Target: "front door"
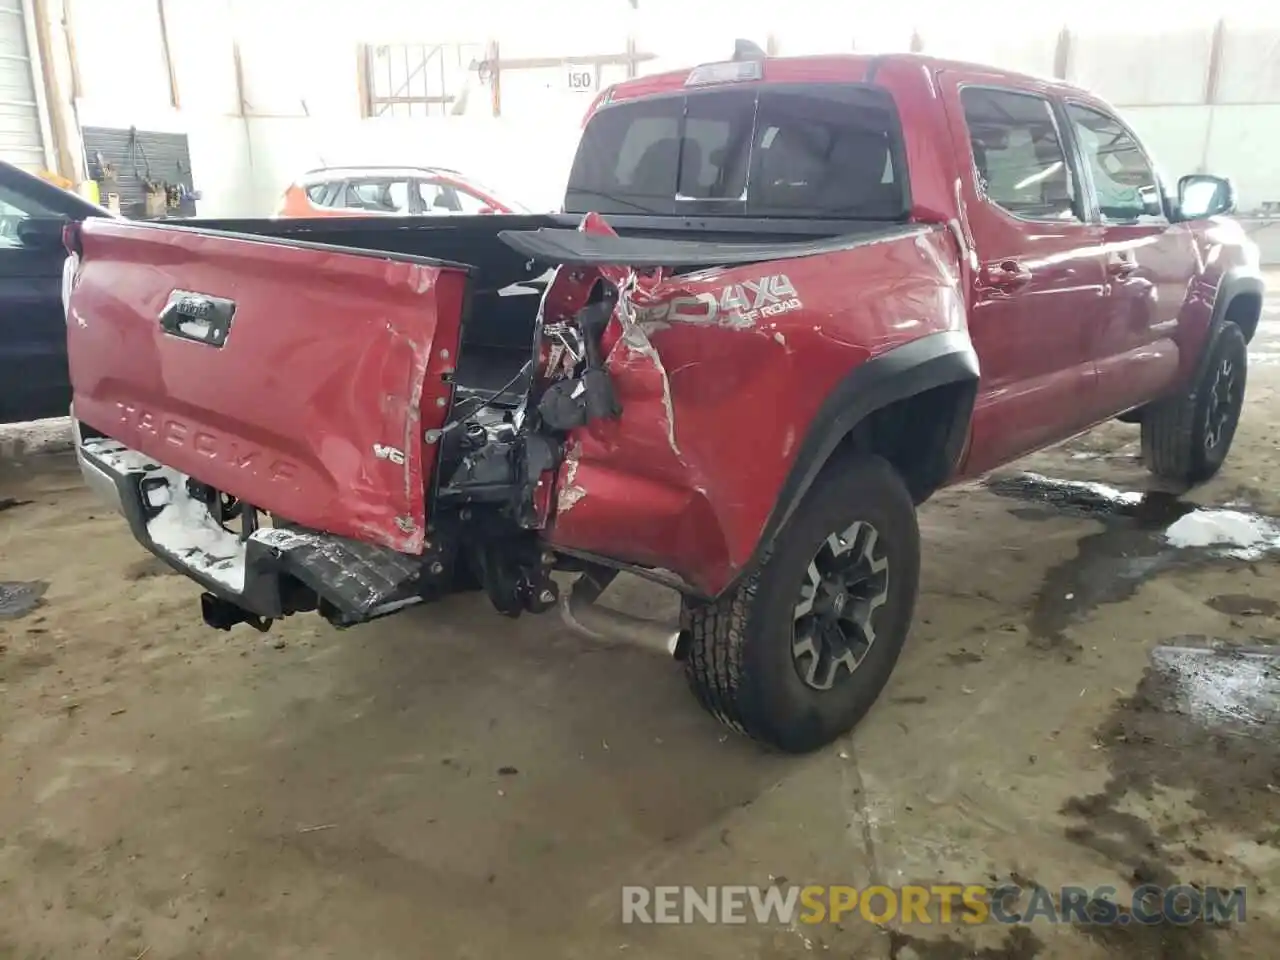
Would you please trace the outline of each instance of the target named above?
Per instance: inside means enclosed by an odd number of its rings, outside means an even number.
[[[1096,107],[1069,101],[1065,108],[1103,230],[1102,239],[1108,290],[1106,322],[1096,331],[1097,339],[1091,347],[1098,368],[1098,417],[1117,415],[1160,394],[1176,380],[1180,356],[1174,338],[1190,278],[1195,274],[1196,251],[1191,231],[1186,225],[1172,224],[1167,217],[1161,187],[1150,161],[1133,134],[1114,117]]]
[[[979,357],[981,378],[964,475],[977,474],[1089,427],[1097,376],[1089,346],[1103,320],[1105,288],[1099,225],[1089,223],[1083,194],[1047,91],[964,84],[944,72],[943,89],[956,155],[964,158],[961,191],[972,241],[979,259],[970,300],[970,335]]]
[[[61,278],[66,254],[61,242],[62,216],[0,183],[0,423],[16,422],[68,414],[71,398],[66,349],[67,335],[62,302]]]

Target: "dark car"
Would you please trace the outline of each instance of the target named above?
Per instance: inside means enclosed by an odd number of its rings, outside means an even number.
[[[62,225],[94,216],[112,216],[108,211],[0,160],[0,422],[16,422],[67,414],[71,400],[62,291],[63,265],[67,255],[62,243]]]

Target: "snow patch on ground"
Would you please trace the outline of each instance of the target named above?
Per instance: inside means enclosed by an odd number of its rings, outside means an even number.
[[[0,459],[19,459],[29,455],[60,452],[72,449],[73,439],[70,417],[60,417],[22,423],[0,424]]]
[[[1171,525],[1164,534],[1168,542],[1177,548],[1215,548],[1225,556],[1248,560],[1258,559],[1271,550],[1280,549],[1280,524],[1274,519],[1227,509],[1201,509],[1188,514]]]

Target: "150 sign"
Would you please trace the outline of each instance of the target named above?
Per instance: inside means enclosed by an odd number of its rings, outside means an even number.
[[[566,80],[567,87],[570,92],[581,93],[587,93],[594,92],[596,88],[596,73],[594,68],[577,65],[571,65],[567,67]]]

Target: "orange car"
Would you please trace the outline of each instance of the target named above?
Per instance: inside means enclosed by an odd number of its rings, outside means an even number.
[[[359,166],[310,170],[285,190],[275,216],[290,218],[377,216],[471,215],[529,213],[522,205],[498,197],[494,192],[466,178],[456,171],[437,167],[395,167]]]

